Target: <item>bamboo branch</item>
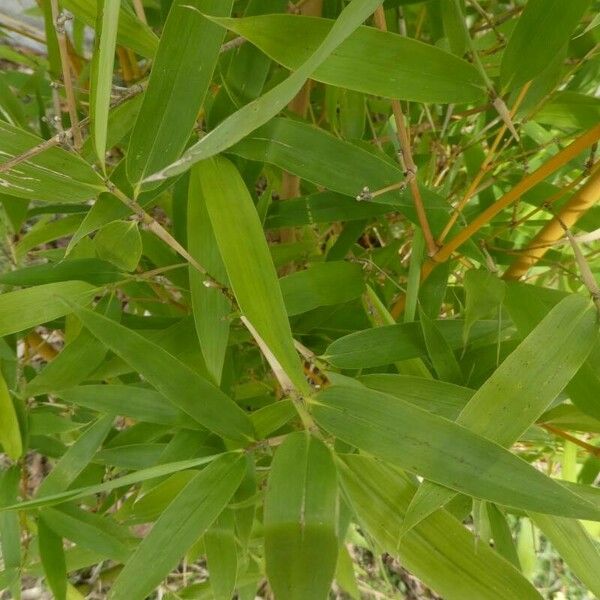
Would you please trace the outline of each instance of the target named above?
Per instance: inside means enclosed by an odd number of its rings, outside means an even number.
[[[401,150],[401,160],[403,168],[406,173],[406,182],[409,186],[420,226],[423,232],[429,255],[433,256],[436,252],[438,248],[433,237],[427,218],[418,184],[416,177],[417,168],[413,158],[410,141],[410,133],[405,124],[405,119],[399,100],[393,99],[391,104],[397,131],[398,140]],[[385,19],[385,13],[383,7],[379,6],[374,13],[374,20],[377,27],[382,31],[387,31],[387,25]]]
[[[464,195],[455,208],[450,218],[444,228],[438,239],[438,244],[442,244],[470,198],[477,193],[478,187],[489,168],[495,156],[498,146],[508,127],[507,123],[503,122],[476,176],[472,181]],[[516,113],[530,85],[528,82],[521,90],[510,112],[511,119]]]
[[[600,123],[582,134],[569,145],[554,156],[532,173],[527,175],[513,188],[489,207],[483,211],[466,227],[447,243],[429,260],[424,264],[421,273],[421,282],[429,276],[436,266],[448,260],[455,250],[467,241],[504,209],[519,199],[522,195],[580,154],[584,149],[594,144],[600,137]],[[391,311],[395,319],[401,314],[404,308],[405,296],[401,295],[397,300]]]
[[[503,276],[504,279],[518,279],[526,275],[527,271],[539,261],[554,244],[564,236],[564,227],[571,228],[600,198],[600,168],[596,168],[588,180],[571,198],[561,209],[554,218],[545,225],[523,250],[523,254],[507,269]]]
[[[584,449],[589,453],[596,457],[600,457],[600,448],[592,445],[564,431],[549,424],[543,423],[541,427],[554,434],[562,438],[571,442]]]

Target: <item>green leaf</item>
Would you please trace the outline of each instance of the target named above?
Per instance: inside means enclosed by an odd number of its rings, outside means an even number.
[[[258,333],[294,385],[300,390],[306,389],[306,382],[294,345],[281,291],[262,227],[251,197],[238,171],[232,163],[220,156],[200,163],[196,170],[219,250],[234,294],[242,313]]]
[[[91,132],[96,153],[103,170],[105,170],[105,156],[107,148],[107,132],[109,111],[112,87],[112,82],[118,23],[121,0],[98,0],[97,12],[96,33],[94,53],[92,61],[90,83],[90,112]]]
[[[464,278],[464,287],[466,296],[465,317],[465,321],[463,337],[466,345],[470,331],[475,322],[485,317],[489,317],[498,311],[504,299],[505,291],[505,283],[497,275],[486,270],[476,270],[472,269],[467,271]]]
[[[498,445],[457,424],[422,410],[397,398],[373,391],[354,387],[331,386],[317,396],[312,407],[312,413],[318,424],[331,434],[350,444],[439,484],[475,497],[515,508],[578,518],[600,519],[600,509],[572,493],[519,458]]]
[[[66,402],[71,403],[104,413],[129,417],[142,422],[155,423],[163,425],[197,429],[198,425],[189,419],[188,415],[168,401],[164,396],[153,390],[135,386],[115,385],[86,385],[65,389],[60,389],[55,393]]]
[[[419,321],[421,325],[423,336],[428,353],[433,365],[439,379],[452,383],[462,383],[463,377],[460,367],[454,354],[448,343],[433,320],[428,317],[422,309],[419,309]]]
[[[381,4],[383,0],[353,0],[342,12],[325,38],[305,62],[286,79],[258,98],[230,116],[212,131],[186,151],[182,158],[146,180],[150,181],[164,179],[187,170],[192,164],[220,153],[277,115],[292,99],[300,90],[304,83],[338,46]]]
[[[66,505],[58,509],[48,507],[43,509],[40,513],[46,525],[54,531],[56,535],[74,542],[78,548],[86,548],[96,551],[107,558],[120,562],[125,562],[131,553],[131,548],[136,538],[126,533],[118,524],[107,517],[83,510],[71,505]]]
[[[117,40],[119,44],[125,46],[146,57],[151,57],[155,54],[158,43],[157,37],[149,27],[136,18],[132,12],[121,6],[118,22]],[[61,0],[61,6],[69,11],[91,28],[94,28],[97,24],[97,4],[88,0]]]
[[[220,384],[229,335],[230,325],[229,315],[232,311],[231,304],[220,290],[204,285],[205,277],[190,265],[189,269],[190,289],[195,324],[201,350],[208,370],[216,384]],[[228,285],[227,271],[221,257],[207,208],[207,199],[203,192],[202,180],[203,164],[191,169],[187,209],[187,229],[188,251],[219,282]]]
[[[93,258],[76,258],[53,263],[40,264],[0,274],[0,284],[16,286],[33,286],[66,281],[77,280],[97,285],[115,282],[124,279],[124,274],[109,263]]]
[[[111,596],[112,600],[143,600],[177,564],[185,552],[207,529],[227,505],[241,481],[245,470],[245,463],[241,456],[223,455],[195,476],[161,515],[150,532],[142,541],[115,581]]]
[[[100,259],[104,260],[113,264],[118,268],[124,271],[133,271],[137,266],[142,254],[142,242],[136,221],[114,221],[100,228],[94,239],[96,251]]]
[[[49,392],[53,392],[74,386],[89,376],[102,362],[106,354],[106,350],[98,340],[87,330],[83,330],[72,342],[66,344],[58,355],[43,368],[26,386],[24,392],[25,396],[34,396]],[[104,297],[96,307],[96,311],[106,314],[110,318],[116,320],[120,319],[120,303],[115,297]]]
[[[0,512],[9,511],[35,509],[60,504],[64,502],[78,499],[95,494],[101,494],[109,492],[120,487],[132,485],[141,482],[163,477],[171,474],[200,466],[212,462],[218,455],[209,455],[194,459],[171,462],[139,470],[129,474],[109,480],[103,483],[52,494],[34,499],[2,507],[0,505]]]
[[[344,455],[340,461],[339,466],[343,492],[359,521],[375,540],[379,549],[397,557],[404,566],[448,600],[463,600],[470,598],[481,600],[497,600],[509,598],[540,600],[541,596],[529,582],[510,564],[486,545],[478,544],[470,532],[445,510],[438,510],[405,535],[399,544],[403,518],[416,488],[415,483],[399,471],[380,461],[361,455]]]
[[[366,186],[373,192],[404,180],[403,170],[385,155],[357,144],[342,140],[324,130],[300,121],[282,118],[276,118],[251,134],[228,150],[232,153],[251,160],[270,163],[318,185],[351,197],[352,201],[346,200],[346,211],[366,217],[373,214],[376,204],[380,203],[397,207],[413,222],[418,223],[413,201],[408,192],[395,190],[379,194],[371,202],[359,202],[355,199]],[[421,193],[432,229],[436,232],[441,230],[448,218],[448,206],[444,199],[420,185]],[[314,216],[318,217],[323,194],[315,194]],[[313,224],[312,202],[307,208],[308,223]],[[328,157],[327,161],[322,160],[324,156]]]
[[[340,261],[313,264],[305,270],[295,272],[280,279],[279,283],[288,315],[290,316],[302,313],[323,306],[344,303],[359,297],[364,292],[365,286],[361,266]]]
[[[208,90],[224,36],[224,32],[219,26],[206,19],[203,14],[222,16],[229,14],[234,0],[174,0],[167,17],[143,102],[132,133],[126,157],[128,178],[136,188],[141,180],[176,160],[184,149]]]
[[[233,511],[225,509],[203,536],[209,572],[209,579],[213,595],[215,600],[231,600],[236,586],[237,574],[237,548],[235,536]]]
[[[19,162],[17,166],[5,172],[0,173],[0,186],[4,192],[17,197],[40,201],[73,203],[91,199],[107,189],[102,180],[90,165],[76,155],[57,147],[51,147],[29,159]],[[0,120],[0,153],[3,163],[22,155],[32,148],[44,143],[45,140]]]
[[[66,600],[67,586],[67,572],[62,538],[54,533],[52,529],[46,525],[44,519],[41,515],[37,520],[39,553],[48,585],[52,591],[53,595],[56,600]]]
[[[485,383],[478,389],[456,420],[458,424],[503,446],[510,446],[535,422],[573,377],[585,360],[598,338],[598,328],[595,311],[587,300],[572,294],[559,303],[515,350],[505,360]],[[442,506],[454,497],[454,493],[425,482],[419,491],[406,519],[408,527],[433,509]]]
[[[529,515],[533,522],[550,542],[573,571],[595,596],[600,596],[600,553],[596,544],[584,528],[578,521],[554,516],[531,513]]]
[[[475,67],[437,47],[395,33],[383,32],[371,27],[360,26],[311,74],[313,79],[332,85],[374,95],[420,102],[457,103],[481,101],[485,91],[485,85]],[[276,61],[291,70],[295,70],[308,60],[332,29],[334,21],[320,18],[283,14],[271,14],[238,19],[213,19],[218,23],[247,39]]]
[[[0,586],[9,588],[15,600],[21,600],[21,571],[22,567],[21,544],[21,532],[19,515],[15,512],[11,513],[3,512],[0,516],[0,548],[2,555],[4,571],[8,581],[6,586],[0,582]],[[21,469],[16,465],[0,472],[0,507],[15,502],[19,493]]]
[[[114,419],[112,415],[100,416],[87,430],[82,433],[75,443],[71,445],[42,482],[38,488],[37,497],[41,499],[45,496],[51,496],[67,490],[72,483],[90,462],[103,443],[111,428]]]
[[[322,357],[336,367],[349,369],[374,367],[388,364],[407,359],[427,356],[427,351],[419,323],[414,322],[401,324],[383,326],[355,332],[334,341],[327,348]],[[462,335],[463,321],[455,320],[439,320],[435,322],[452,350],[462,347]],[[472,341],[497,333],[499,324],[495,321],[481,321],[475,324]]]
[[[57,283],[52,283],[6,293],[0,295],[0,337],[21,331],[61,317],[73,311],[62,299],[67,298],[80,303],[89,303],[98,291],[94,286],[80,281],[65,281]]]
[[[451,420],[456,418],[475,392],[474,390],[445,382],[426,378],[394,374],[370,374],[359,377],[359,381],[369,388],[395,396],[418,406],[423,409]]]
[[[298,432],[289,435],[277,451],[273,460],[265,500],[264,517],[266,570],[269,581],[276,597],[292,600],[311,598],[317,600],[326,599],[334,576],[338,553],[337,526],[338,496],[336,470],[330,450],[321,442],[306,432]]]
[[[503,87],[512,89],[522,85],[535,77],[568,42],[572,33],[589,6],[591,0],[572,0],[567,3],[560,0],[529,0],[522,13],[504,51],[501,66],[501,82]]]
[[[124,360],[174,405],[185,412],[202,425],[224,437],[241,442],[246,442],[253,437],[253,428],[247,416],[228,396],[162,348],[129,329],[88,309],[76,309],[76,313],[85,326],[107,347]]]
[[[1,371],[0,372],[0,444],[8,457],[15,461],[19,459],[23,452],[23,446],[19,424],[16,411],[7,384]]]

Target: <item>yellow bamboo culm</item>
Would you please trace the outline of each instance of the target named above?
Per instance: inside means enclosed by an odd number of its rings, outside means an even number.
[[[529,269],[541,259],[553,244],[564,236],[564,227],[571,228],[600,198],[600,168],[597,168],[588,180],[572,197],[562,208],[558,214],[546,224],[524,250],[522,254],[506,271],[503,276],[504,279],[518,279],[526,275]]]
[[[518,184],[481,213],[453,238],[443,245],[435,255],[424,263],[421,272],[421,281],[425,280],[431,273],[437,265],[447,261],[456,250],[503,210],[518,200],[522,195],[580,154],[583,150],[592,145],[600,139],[600,123],[585,132],[532,173],[523,178]],[[403,293],[396,301],[390,312],[396,320],[404,309],[405,297]]]

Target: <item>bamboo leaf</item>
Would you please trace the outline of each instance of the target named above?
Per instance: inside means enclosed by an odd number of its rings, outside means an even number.
[[[43,567],[46,580],[56,600],[66,600],[67,588],[67,573],[62,538],[54,533],[52,529],[47,526],[42,516],[40,516],[37,523],[38,529],[38,543],[40,556]]]
[[[313,72],[312,79],[332,85],[374,95],[420,102],[478,102],[484,94],[485,85],[475,67],[456,57],[438,48],[398,34],[377,31],[373,28],[360,26]],[[247,39],[276,61],[291,70],[297,69],[307,60],[331,30],[334,22],[330,20],[312,17],[280,14],[272,14],[236,19],[214,19],[215,21]]]
[[[398,557],[402,564],[445,598],[449,600],[463,600],[467,598],[477,598],[483,600],[498,600],[506,597],[538,600],[542,597],[535,589],[514,567],[486,545],[477,545],[471,533],[457,520],[444,510],[438,510],[405,535],[399,545],[403,517],[415,491],[415,484],[399,471],[380,461],[361,455],[342,455],[339,469],[344,495],[361,523],[377,542],[378,548]]]
[[[145,95],[131,137],[126,158],[128,177],[134,187],[138,187],[140,181],[179,158],[193,129],[196,118],[208,90],[225,31],[205,18],[202,13],[220,16],[229,14],[234,0],[174,0],[167,17]]]
[[[91,70],[90,110],[91,130],[96,154],[104,172],[105,168],[105,155],[107,148],[107,133],[109,110],[112,87],[113,70],[120,6],[120,0],[99,0],[98,5],[95,46]]]
[[[454,354],[448,343],[441,333],[433,320],[428,317],[421,308],[419,311],[419,321],[421,325],[423,336],[428,353],[439,379],[452,383],[461,383],[463,379],[462,372]]]
[[[252,425],[242,410],[225,394],[162,348],[129,329],[88,309],[76,309],[76,313],[86,327],[107,347],[123,359],[177,407],[184,411],[199,423],[227,438],[244,442],[253,437]]]
[[[559,303],[477,391],[456,419],[457,423],[503,446],[510,446],[544,411],[574,376],[587,357],[598,337],[598,327],[594,310],[584,298],[572,294]],[[435,507],[440,507],[453,498],[455,494],[425,481],[415,498],[406,520],[406,528],[411,526]]]
[[[354,0],[342,12],[328,34],[306,61],[285,80],[254,101],[248,104],[223,121],[219,126],[186,151],[182,158],[147,179],[153,181],[164,179],[185,171],[194,163],[211,157],[226,149],[271,119],[291,101],[301,88],[304,83],[338,46],[381,4],[383,0]]]
[[[299,432],[289,435],[277,451],[274,458],[265,499],[264,515],[266,570],[269,581],[276,597],[292,600],[310,598],[317,600],[327,598],[334,574],[338,554],[337,525],[338,496],[336,470],[329,450],[323,443],[306,433]]]
[[[148,26],[143,23],[133,15],[131,11],[126,10],[125,7],[121,7],[119,14],[117,37],[119,44],[123,45],[146,57],[151,57],[155,54],[158,43],[157,37]],[[61,5],[90,27],[96,27],[98,16],[97,3],[86,0],[61,0]]]
[[[63,281],[65,282],[47,284],[6,293],[0,295],[0,337],[30,328],[63,316],[72,312],[71,308],[64,303],[63,297],[82,303],[87,303],[91,301],[97,291],[92,285],[79,281]]]
[[[526,5],[509,40],[508,44],[503,54],[501,68],[501,81],[504,88],[515,88],[534,78],[567,43],[573,31],[590,4],[590,0],[574,0],[566,4],[558,0],[529,0]]]
[[[334,341],[326,348],[323,358],[335,366],[349,369],[375,367],[417,357],[424,357],[428,354],[419,323],[393,324],[355,332]],[[455,320],[437,320],[436,324],[452,350],[462,347],[462,335],[463,321]],[[481,321],[475,324],[471,338],[471,342],[497,333],[499,324],[495,321]]]
[[[196,168],[217,243],[236,299],[243,314],[255,329],[295,386],[302,391],[307,387],[293,343],[290,327],[277,277],[260,222],[248,190],[234,165],[221,157],[201,162]]]
[[[298,271],[284,277],[279,280],[287,313],[290,316],[309,311],[317,307],[343,303],[359,297],[363,293],[365,286],[362,271],[359,265],[338,261],[333,262],[317,263],[302,271]]]
[[[215,600],[231,600],[236,586],[237,574],[237,550],[234,527],[234,520],[232,511],[225,508],[205,534],[204,540],[210,577],[209,579]]]
[[[91,199],[107,189],[100,177],[89,164],[77,156],[60,148],[54,147],[19,163],[15,167],[0,173],[0,186],[4,192],[17,197],[40,201],[73,203]],[[1,165],[43,143],[44,140],[26,131],[0,120],[0,154],[2,158]]]
[[[52,496],[65,491],[90,462],[103,443],[111,428],[114,419],[110,414],[99,418],[91,425],[63,455],[38,488],[37,497],[41,499],[45,496]]]
[[[115,581],[111,596],[113,600],[142,600],[155,589],[160,582],[177,563],[186,551],[207,529],[227,505],[241,481],[245,470],[245,464],[241,456],[223,455],[195,476],[161,515],[150,532],[140,544]],[[151,564],[152,569],[146,568]]]
[[[399,399],[374,391],[352,387],[333,386],[327,388],[316,397],[311,411],[318,424],[330,433],[350,444],[439,484],[475,497],[515,508],[577,518],[600,519],[600,509],[572,493],[519,458],[498,445],[457,424],[427,412]],[[539,510],[529,508],[535,505],[540,506]]]
[[[190,265],[189,271],[190,287],[195,324],[201,349],[208,370],[216,384],[220,383],[229,336],[230,324],[229,316],[233,308],[220,290],[204,285],[205,277]],[[203,166],[199,165],[191,170],[190,178],[187,211],[187,227],[188,252],[218,281],[226,285],[229,283],[225,266],[221,257],[207,208],[207,198],[203,192],[202,180]]]
[[[17,415],[5,378],[0,370],[0,443],[4,452],[6,453],[8,457],[15,461],[19,459],[23,452],[23,444]]]

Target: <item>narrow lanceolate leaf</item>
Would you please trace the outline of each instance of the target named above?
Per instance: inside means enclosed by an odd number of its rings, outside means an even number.
[[[229,316],[233,309],[231,304],[218,288],[208,287],[204,284],[206,278],[191,265],[189,269],[190,288],[194,320],[200,346],[206,366],[216,385],[220,384],[229,335],[230,325]],[[227,272],[222,260],[206,205],[207,201],[201,181],[203,165],[198,165],[190,174],[187,214],[187,229],[188,251],[215,279],[223,284],[228,285]]]
[[[188,415],[168,401],[163,395],[151,389],[134,386],[116,385],[84,385],[66,389],[60,389],[55,394],[67,402],[103,413],[129,417],[144,422],[195,429],[199,428],[195,421],[189,419]]]
[[[426,347],[431,361],[439,379],[452,383],[461,383],[463,378],[460,367],[454,353],[433,320],[428,317],[422,309],[419,309],[419,318]]]
[[[338,517],[338,495],[336,470],[330,451],[322,442],[305,432],[298,432],[289,435],[277,451],[273,461],[266,494],[264,514],[266,571],[276,598],[291,600],[311,599],[320,600],[327,598],[334,574],[338,553],[337,525]]]
[[[415,484],[398,470],[375,459],[361,455],[344,455],[340,461],[339,469],[344,494],[360,523],[376,542],[378,549],[397,557],[403,565],[447,600],[477,599],[482,600],[503,600],[507,598],[518,598],[524,600],[540,600],[541,596],[520,572],[487,545],[478,544],[470,532],[456,519],[443,509],[437,511],[407,534],[400,540],[402,521],[415,490]]]
[[[39,517],[37,522],[38,530],[38,544],[40,557],[47,583],[53,594],[56,600],[66,600],[67,582],[67,572],[62,538],[56,534],[45,522],[43,517]]]
[[[15,600],[20,600],[21,586],[21,532],[19,515],[15,512],[2,512],[0,516],[0,547],[7,584],[6,585]],[[16,465],[0,472],[0,506],[5,506],[15,502],[19,493],[21,469]]]
[[[0,171],[0,188],[3,193],[32,200],[50,202],[79,202],[93,198],[106,189],[103,181],[90,165],[75,154],[54,146],[27,160],[22,161],[7,171]],[[45,140],[0,120],[0,166],[44,142]]]
[[[92,285],[79,281],[63,281],[24,289],[0,295],[0,337],[21,331],[63,316],[72,312],[71,308],[65,303],[64,298],[80,303],[86,303],[90,302],[98,290]]]
[[[254,101],[248,104],[223,121],[219,126],[186,151],[182,158],[150,177],[148,181],[161,180],[185,171],[193,164],[223,151],[272,118],[286,106],[300,90],[304,83],[338,46],[381,4],[383,0],[353,0],[342,12],[323,41],[303,64],[285,80]]]
[[[35,396],[43,393],[54,392],[75,386],[83,380],[101,364],[106,354],[106,349],[88,330],[83,329],[73,341],[64,346],[60,353],[51,361],[27,384],[24,392],[25,396]],[[116,298],[107,296],[98,303],[95,310],[115,320],[120,319],[120,303]]]
[[[146,57],[151,57],[155,54],[158,44],[158,40],[152,29],[140,21],[133,13],[133,11],[127,10],[124,5],[120,11],[118,24],[117,39],[119,44],[129,48]],[[92,28],[96,26],[98,9],[96,2],[85,0],[61,0],[61,6],[70,12],[87,25]]]
[[[107,347],[124,360],[170,401],[193,418],[200,424],[224,437],[245,443],[253,437],[253,430],[250,420],[231,398],[162,348],[129,329],[107,318],[87,309],[76,309],[77,315],[88,329]]]
[[[477,391],[458,416],[456,422],[472,431],[505,447],[513,444],[546,409],[573,377],[584,362],[598,338],[598,326],[595,310],[585,298],[572,294],[555,306],[543,320]],[[406,527],[412,526],[416,520],[434,508],[440,507],[453,498],[454,493],[424,481],[406,520]]]
[[[143,102],[132,133],[127,155],[127,174],[134,187],[143,179],[179,158],[188,140],[209,87],[225,33],[222,28],[206,19],[203,15],[227,16],[231,9],[234,0],[175,0],[172,4],[165,24]]]
[[[109,415],[101,417],[95,422],[72,444],[43,481],[38,489],[37,498],[54,495],[65,491],[90,462],[95,454],[101,447],[112,426],[113,416]]]
[[[0,444],[3,450],[11,459],[16,461],[22,455],[23,447],[18,419],[12,399],[7,384],[0,369]]]
[[[231,510],[226,509],[219,516],[205,534],[204,541],[209,571],[209,579],[212,592],[215,600],[231,600],[236,586],[238,562],[237,557],[237,550],[234,515]]]
[[[591,0],[572,0],[567,3],[560,0],[529,0],[522,13],[504,51],[501,66],[501,82],[504,88],[515,88],[532,79],[544,69],[550,61],[567,43],[573,31],[583,16]]]
[[[199,163],[196,171],[219,250],[235,297],[243,314],[262,339],[294,385],[301,390],[306,389],[306,381],[295,349],[280,287],[259,218],[249,193],[238,171],[232,163],[221,157]]]
[[[359,297],[364,291],[365,285],[361,267],[357,264],[336,261],[315,264],[304,270],[295,272],[280,279],[279,282],[287,312],[289,316],[302,313],[323,306],[344,303]]]
[[[112,600],[143,600],[177,564],[188,549],[206,530],[227,505],[240,483],[245,470],[245,463],[243,457],[236,455],[224,455],[216,460],[193,478],[162,514],[149,533],[141,543],[116,580],[111,593]]]
[[[350,444],[446,487],[475,497],[511,507],[558,515],[600,520],[600,508],[572,493],[509,451],[457,424],[420,409],[400,399],[370,390],[354,387],[332,386],[320,393],[315,400],[311,411],[317,423],[330,433]],[[527,507],[540,506],[539,510]]]
[[[126,562],[131,552],[131,547],[135,538],[110,518],[91,512],[87,512],[73,505],[65,505],[57,509],[48,507],[42,510],[41,514],[45,523],[49,527],[58,535],[75,543],[80,549],[87,548],[99,553],[105,557],[120,562]]]
[[[444,103],[477,102],[484,96],[485,85],[477,69],[465,61],[437,47],[397,34],[379,31],[375,28],[360,26],[313,72],[312,79],[332,85],[374,95],[423,102],[440,102]],[[284,14],[271,14],[238,19],[214,19],[219,23],[249,40],[277,62],[292,70],[298,69],[311,55],[332,29],[333,20]]]
[[[96,35],[90,82],[90,106],[91,134],[93,138],[96,154],[104,171],[107,136],[108,118],[112,86],[112,80],[119,14],[121,0],[98,0],[98,11],[96,25]]]
[[[542,532],[565,561],[580,579],[596,597],[600,597],[600,553],[596,544],[579,521],[548,515],[530,513],[529,515],[533,522]]]
[[[427,355],[427,350],[419,323],[414,322],[401,324],[383,326],[355,332],[340,338],[331,343],[326,350],[323,356],[326,360],[337,367],[351,369],[381,366],[403,360]],[[462,331],[464,322],[459,320],[438,320],[434,322],[452,350],[462,348]],[[498,321],[482,321],[475,324],[471,336],[471,342],[498,332]]]

